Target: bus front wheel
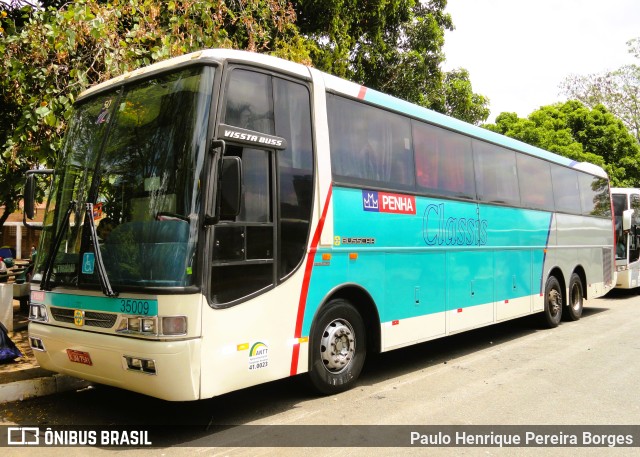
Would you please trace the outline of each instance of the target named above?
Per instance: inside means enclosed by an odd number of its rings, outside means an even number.
[[[554,328],[558,326],[562,318],[563,304],[562,289],[560,283],[555,276],[550,276],[547,280],[545,287],[545,293],[544,316],[546,324],[549,328]]]
[[[578,274],[573,273],[570,280],[569,287],[569,300],[565,309],[567,315],[563,314],[566,320],[575,321],[581,318],[583,310],[584,290],[582,282]]]
[[[321,310],[311,331],[310,350],[310,364],[309,377],[313,387],[322,394],[329,395],[348,390],[354,385],[362,369],[366,355],[366,340],[365,327],[361,316],[354,306],[345,299],[335,299],[330,302]]]

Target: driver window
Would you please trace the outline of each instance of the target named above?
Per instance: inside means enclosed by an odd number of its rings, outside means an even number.
[[[228,303],[250,295],[274,284],[274,230],[272,206],[272,161],[270,151],[234,146],[229,146],[225,154],[229,156],[238,156],[242,161],[242,192],[239,216],[222,221],[214,227],[214,238],[211,286],[213,302],[218,303]]]
[[[265,172],[269,167],[268,155],[266,151],[245,148],[242,152],[243,164],[243,192],[241,203],[240,215],[238,217],[238,221],[251,222],[269,222],[271,218],[270,214],[269,189],[269,181],[268,176]]]

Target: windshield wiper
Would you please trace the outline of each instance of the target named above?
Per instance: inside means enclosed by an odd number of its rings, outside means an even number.
[[[93,250],[95,257],[95,264],[96,264],[103,294],[110,298],[117,297],[118,293],[113,290],[111,286],[101,254],[99,242],[93,217],[93,203],[86,203],[86,213],[85,217],[87,218],[90,231],[90,235],[92,240]]]
[[[43,278],[40,285],[40,290],[51,291],[50,279],[53,268],[54,259],[59,249],[65,230],[68,226],[71,212],[75,210],[76,206],[76,201],[71,201],[68,206],[67,210],[57,233],[55,232],[54,241],[48,255],[43,274]]]

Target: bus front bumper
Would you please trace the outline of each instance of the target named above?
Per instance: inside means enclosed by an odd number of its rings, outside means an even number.
[[[634,288],[640,286],[640,270],[636,268],[637,269],[629,269],[621,270],[617,271],[616,288],[629,289]]]
[[[183,401],[200,399],[200,338],[176,341],[156,341],[83,331],[32,322],[29,325],[29,336],[34,354],[39,365],[45,369],[93,382],[121,388],[170,401]]]

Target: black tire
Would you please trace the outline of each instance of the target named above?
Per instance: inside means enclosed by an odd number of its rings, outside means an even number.
[[[560,283],[555,276],[550,276],[547,280],[545,287],[545,294],[544,299],[545,303],[544,308],[544,322],[548,328],[554,328],[558,326],[562,318],[563,304],[563,295]]]
[[[576,321],[580,319],[583,311],[584,287],[578,274],[573,273],[570,280],[569,287],[569,293],[567,303],[563,312],[563,319],[570,321]]]
[[[330,395],[345,391],[353,387],[357,380],[363,367],[366,355],[366,335],[364,323],[359,313],[351,303],[343,299],[334,299],[321,309],[312,327],[310,340],[309,355],[310,364],[309,377],[312,386],[321,394]]]

